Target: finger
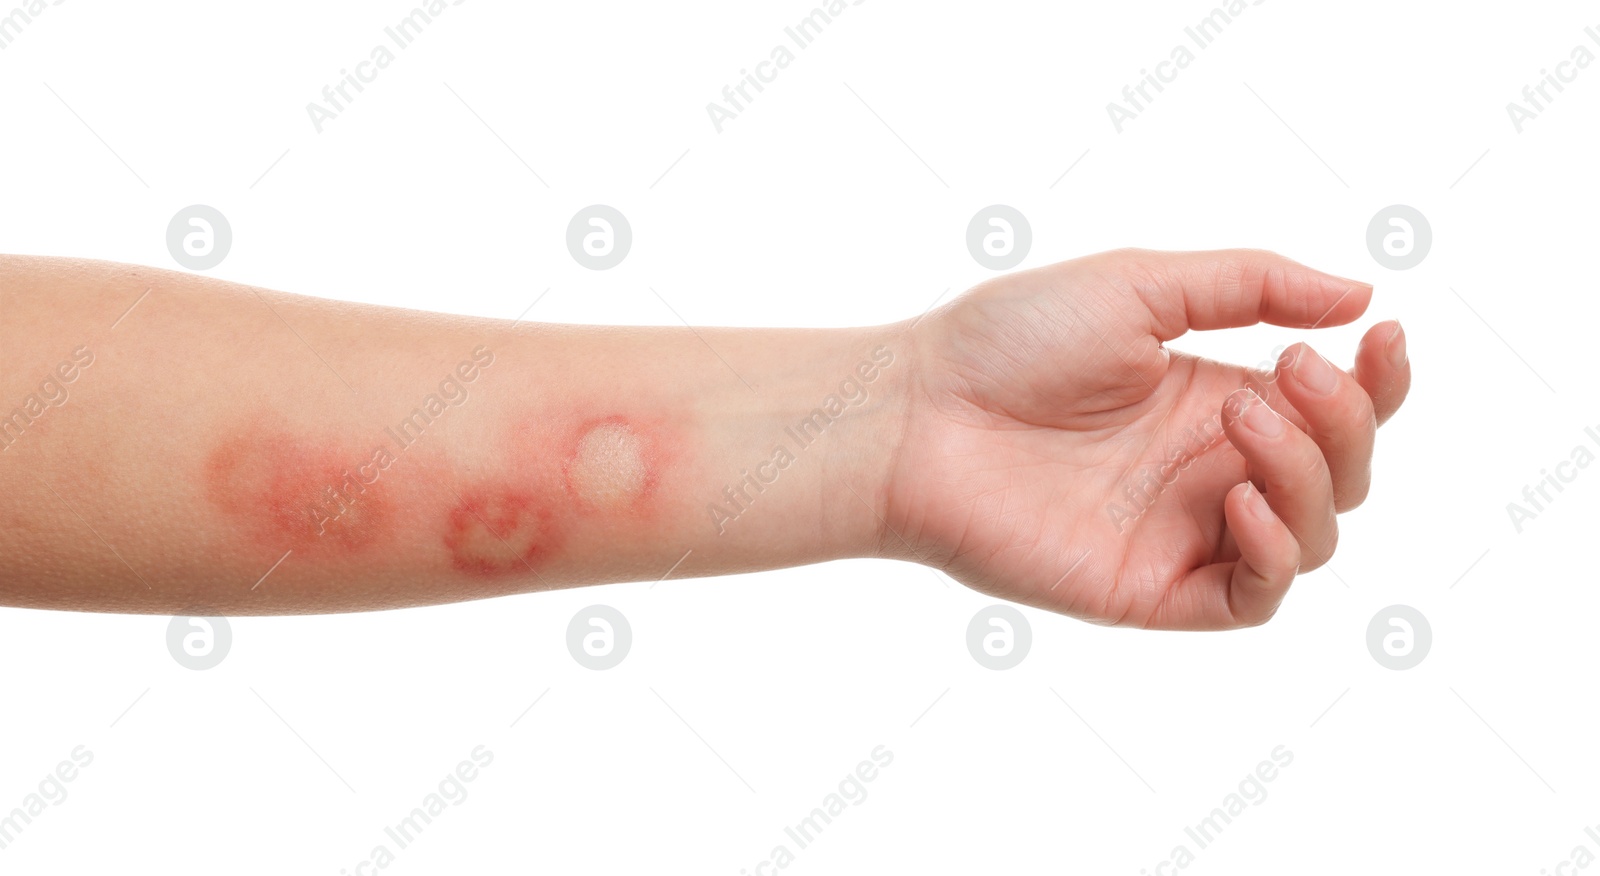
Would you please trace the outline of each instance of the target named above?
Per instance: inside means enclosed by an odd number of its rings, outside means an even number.
[[[1372,294],[1372,285],[1320,272],[1276,254],[1259,250],[1227,250],[1173,253],[1139,250],[1123,250],[1101,256],[1110,261],[1104,268],[1123,278],[1140,297],[1152,316],[1151,332],[1162,341],[1172,340],[1188,331],[1241,327],[1264,322],[1281,326],[1309,328],[1347,324],[1365,312]]]
[[[1357,506],[1366,498],[1370,486],[1371,466],[1376,428],[1373,402],[1367,391],[1349,374],[1335,367],[1308,345],[1299,343],[1284,351],[1278,362],[1275,385],[1304,421],[1304,429],[1319,448],[1330,473],[1335,509],[1341,512]]]
[[[1254,480],[1259,482],[1269,506],[1296,537],[1301,548],[1303,569],[1308,571],[1325,564],[1337,543],[1337,524],[1330,473],[1320,449],[1311,437],[1277,413],[1253,391],[1244,388],[1230,395],[1223,406],[1224,432],[1243,457]]]
[[[1271,509],[1262,494],[1247,481],[1231,490],[1224,503],[1225,518],[1238,546],[1240,559],[1234,563],[1228,587],[1228,605],[1234,625],[1257,625],[1271,618],[1282,601],[1299,570],[1301,551],[1295,536]]]
[[[1370,328],[1358,347],[1354,376],[1372,400],[1377,425],[1381,425],[1394,415],[1408,394],[1411,383],[1411,371],[1403,329],[1397,321],[1385,321]]]
[[[1257,625],[1271,619],[1295,578],[1302,554],[1298,541],[1251,483],[1237,484],[1225,497],[1223,510],[1230,536],[1238,545],[1236,561],[1212,563],[1189,571],[1168,593],[1146,621],[1146,626],[1159,629],[1215,630]]]

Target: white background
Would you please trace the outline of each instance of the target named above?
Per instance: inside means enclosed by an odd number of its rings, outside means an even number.
[[[319,135],[304,109],[412,8],[406,3],[132,4],[70,0],[47,8],[0,53],[0,249],[174,267],[164,229],[180,207],[210,203],[232,220],[234,248],[212,275],[300,293],[511,319],[548,288],[530,320],[678,324],[650,287],[695,325],[853,325],[904,319],[990,275],[965,250],[966,221],[985,204],[1012,204],[1032,221],[1031,266],[1115,247],[1263,247],[1378,286],[1368,317],[1313,339],[1330,357],[1347,363],[1363,327],[1393,316],[1406,324],[1416,379],[1411,400],[1380,436],[1372,498],[1347,516],[1333,566],[1303,577],[1269,626],[1225,635],[1113,631],[1027,609],[1035,645],[1015,670],[983,670],[965,649],[966,622],[989,601],[922,567],[869,560],[715,580],[613,586],[372,615],[235,619],[232,651],[217,669],[190,672],[167,654],[165,618],[0,610],[0,813],[18,805],[77,744],[95,753],[68,792],[0,852],[10,873],[117,872],[133,864],[248,873],[350,873],[456,764],[482,743],[495,760],[386,872],[752,872],[781,842],[797,854],[787,872],[1153,872],[1182,843],[1196,855],[1187,872],[1556,872],[1600,821],[1594,748],[1597,466],[1518,534],[1505,507],[1600,425],[1593,381],[1598,63],[1517,134],[1504,107],[1600,27],[1592,4],[1263,3],[1248,9],[1119,135],[1104,109],[1212,8],[1209,0],[1099,4],[866,2],[849,8],[719,135],[704,107],[781,41],[811,3],[522,4],[473,0],[449,8]],[[636,244],[619,268],[588,272],[566,253],[566,221],[590,203],[613,204],[631,219]],[[1432,221],[1434,250],[1412,271],[1385,271],[1367,251],[1367,221],[1393,203],[1415,205]],[[567,620],[600,601],[631,619],[634,650],[616,670],[587,671],[565,651]],[[1411,671],[1384,670],[1366,650],[1368,620],[1398,602],[1431,620],[1433,651]],[[784,835],[879,744],[895,757],[854,805],[803,851]],[[1295,759],[1207,849],[1184,835],[1281,744]],[[1253,365],[1302,333],[1264,328],[1182,339],[1176,346]]]

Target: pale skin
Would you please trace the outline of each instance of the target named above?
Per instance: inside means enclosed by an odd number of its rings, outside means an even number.
[[[1337,542],[1337,516],[1367,497],[1376,427],[1395,413],[1410,387],[1410,366],[1398,323],[1372,325],[1346,371],[1297,343],[1267,372],[1201,359],[1164,346],[1186,332],[1266,323],[1309,329],[1352,323],[1368,309],[1373,288],[1255,250],[1169,254],[1125,249],[995,278],[924,316],[885,326],[840,330],[629,328],[516,323],[325,301],[149,268],[70,259],[0,256],[0,605],[67,610],[228,615],[344,612],[446,602],[597,583],[689,578],[868,556],[924,562],[985,593],[1101,623],[1165,629],[1221,629],[1259,624],[1272,617],[1296,576],[1326,564]]]

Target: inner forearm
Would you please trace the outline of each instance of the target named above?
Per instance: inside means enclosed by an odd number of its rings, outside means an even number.
[[[351,610],[444,601],[579,584],[726,573],[873,553],[878,549],[886,465],[901,421],[910,363],[894,329],[829,331],[543,326],[332,303],[148,269],[47,259],[0,261],[0,342],[6,361],[0,401],[0,481],[6,526],[0,533],[0,601],[15,605],[105,610],[237,614]]]

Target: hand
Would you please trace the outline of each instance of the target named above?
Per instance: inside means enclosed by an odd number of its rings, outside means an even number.
[[[1256,251],[1173,253],[1121,250],[990,280],[926,317],[912,329],[917,367],[899,451],[893,460],[886,496],[887,543],[981,591],[1096,622],[1168,629],[1217,629],[1259,624],[1272,617],[1296,574],[1326,564],[1337,543],[1337,513],[1357,506],[1367,495],[1376,426],[1393,415],[1410,388],[1410,368],[1399,323],[1379,323],[1363,336],[1351,373],[1332,366],[1303,343],[1286,349],[1272,372],[1256,371],[1172,351],[1163,344],[1188,332],[1265,323],[1302,328],[1342,325],[1363,315],[1373,287],[1312,270],[1274,254]]]

